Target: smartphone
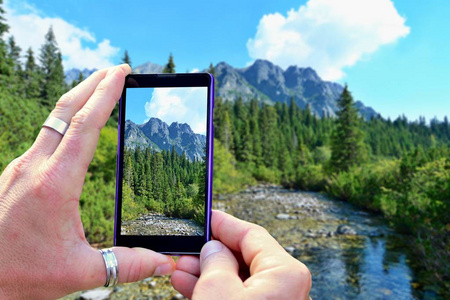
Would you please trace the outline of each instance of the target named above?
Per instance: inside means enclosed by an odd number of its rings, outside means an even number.
[[[174,255],[191,254],[199,254],[202,247],[211,237],[210,224],[212,191],[213,135],[214,77],[207,73],[191,73],[187,74],[132,74],[127,76],[119,105],[118,149],[117,168],[115,224],[114,246],[143,247],[162,253]]]

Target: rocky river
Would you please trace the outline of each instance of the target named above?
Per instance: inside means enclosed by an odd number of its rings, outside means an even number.
[[[157,235],[165,235],[188,236],[199,236],[204,235],[204,227],[191,220],[176,218],[172,217],[168,217],[163,214],[151,213],[150,214],[144,215],[135,220],[127,221],[122,221],[121,232],[122,235],[144,235],[148,236]]]
[[[313,282],[311,297],[315,299],[445,299],[437,293],[439,288],[434,286],[425,278],[417,278],[414,271],[414,258],[409,251],[406,237],[392,231],[381,217],[364,211],[347,203],[337,201],[316,193],[287,190],[276,186],[261,185],[250,188],[236,195],[222,196],[213,202],[213,207],[228,212],[242,219],[262,225],[285,247],[286,251],[306,264],[312,273]],[[150,278],[137,283],[123,284],[113,288],[103,288],[69,295],[67,299],[184,299],[170,285],[170,278],[166,276]]]

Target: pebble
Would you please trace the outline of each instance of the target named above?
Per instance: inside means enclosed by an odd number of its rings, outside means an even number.
[[[291,246],[287,247],[285,247],[285,249],[288,253],[292,255],[296,249],[295,247]]]
[[[181,294],[179,293],[177,294],[172,297],[172,300],[176,300],[185,299],[185,297]]]
[[[80,299],[85,300],[101,300],[108,299],[110,295],[113,291],[112,289],[105,289],[101,288],[99,289],[90,290],[85,292],[84,292],[80,295]]]
[[[285,214],[281,213],[277,215],[276,218],[280,220],[286,220],[290,219],[290,215],[289,214]]]

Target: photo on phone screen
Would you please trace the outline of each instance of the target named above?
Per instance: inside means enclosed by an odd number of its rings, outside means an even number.
[[[188,235],[200,236],[204,234],[206,148],[206,109],[207,87],[163,87],[160,88],[127,89],[126,115],[124,143],[124,176],[122,186],[122,215],[121,234],[126,235]]]
[[[131,246],[146,246],[153,249],[174,253],[183,252],[183,246],[169,246],[165,248],[160,244],[174,245],[181,242],[201,245],[209,239],[209,222],[211,190],[211,157],[212,130],[208,130],[212,111],[210,83],[199,86],[177,86],[197,83],[194,76],[170,78],[162,78],[147,80],[135,75],[137,87],[132,84],[125,87],[121,103],[121,133],[119,166],[121,166],[117,182],[120,186],[116,210],[116,238],[119,244]]]

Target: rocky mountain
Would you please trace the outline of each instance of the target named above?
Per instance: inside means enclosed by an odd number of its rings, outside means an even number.
[[[81,70],[74,68],[71,69],[65,72],[65,82],[70,85],[71,85],[74,80],[78,80],[79,76],[80,71],[81,72],[83,76],[83,78],[87,78],[88,77],[98,69],[90,69],[84,68],[86,69]]]
[[[149,62],[145,63],[133,68],[133,73],[138,74],[160,73],[162,73],[163,67],[161,65]]]
[[[226,100],[233,101],[240,97],[246,100],[253,98],[257,98],[261,101],[272,104],[278,102],[285,103],[289,103],[291,98],[302,108],[306,108],[308,105],[313,113],[319,116],[334,116],[337,109],[336,101],[339,97],[344,87],[337,83],[322,80],[313,68],[302,68],[295,66],[291,66],[284,70],[280,67],[266,60],[256,60],[253,64],[245,68],[235,68],[224,62],[219,63],[215,67],[215,75],[217,83],[216,90],[216,96],[219,96]],[[134,68],[132,72],[138,74],[151,73],[162,73],[163,66],[151,62],[147,62]],[[361,101],[357,101],[356,106],[364,118],[368,119],[379,114],[370,107],[365,106]],[[79,70],[75,69],[70,69],[66,74],[66,82],[71,84],[74,79],[78,79]],[[82,71],[84,77],[88,76],[95,71],[95,69],[89,70],[86,69]]]
[[[130,120],[125,121],[125,147],[134,149],[137,147],[150,148],[156,151],[170,150],[171,152],[173,145],[178,154],[186,153],[189,160],[203,160],[204,153],[204,149],[206,145],[206,136],[194,133],[189,125],[184,123],[173,122],[170,126],[164,122],[157,118],[150,118],[150,120],[143,124],[136,124]]]
[[[241,96],[244,99],[257,98],[265,102],[272,103],[276,102],[289,103],[291,98],[303,109],[308,105],[313,113],[319,116],[334,116],[337,109],[336,102],[344,87],[337,83],[322,80],[312,68],[300,68],[296,66],[291,66],[284,70],[270,62],[265,60],[256,60],[253,64],[245,68],[238,69],[231,66],[224,62],[217,64],[215,68],[216,79],[218,83],[216,95],[228,100],[234,100]],[[362,102],[358,101],[356,105],[362,116],[368,119],[378,114],[372,108],[364,106]]]
[[[84,77],[82,78],[86,78],[96,71],[98,69],[88,69],[86,68],[82,70],[75,68],[73,68],[65,72],[65,82],[70,85],[71,85],[74,80],[78,80],[79,76],[80,71]],[[133,73],[137,74],[158,73],[162,73],[163,67],[163,66],[154,63],[148,62],[143,64],[142,64],[134,68],[133,69]]]

